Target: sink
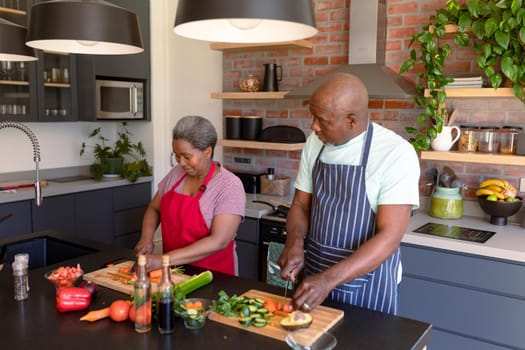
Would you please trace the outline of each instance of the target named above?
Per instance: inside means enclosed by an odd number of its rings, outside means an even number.
[[[50,182],[65,183],[74,182],[78,181],[91,180],[92,178],[91,176],[83,175],[77,175],[75,176],[71,176],[55,178],[46,179]]]
[[[99,251],[96,249],[45,235],[29,239],[8,243],[0,247],[0,252],[4,251],[4,262],[10,264],[13,262],[15,254],[22,253],[29,253],[29,269],[34,269],[54,264]]]

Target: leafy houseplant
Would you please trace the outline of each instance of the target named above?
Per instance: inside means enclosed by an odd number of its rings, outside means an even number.
[[[410,139],[416,151],[428,149],[432,140],[440,133],[446,122],[446,112],[445,108],[446,92],[443,88],[454,79],[444,74],[445,61],[451,52],[450,45],[442,42],[447,31],[446,26],[457,26],[454,42],[460,46],[468,46],[470,40],[469,31],[475,38],[472,48],[477,54],[477,65],[487,77],[494,90],[501,86],[505,77],[513,88],[514,95],[525,103],[525,15],[524,0],[470,0],[460,5],[457,0],[447,0],[445,8],[436,10],[436,14],[430,17],[430,23],[424,26],[422,31],[413,35],[410,46],[417,45],[410,52],[410,58],[404,62],[400,69],[401,74],[415,68],[419,63],[423,70],[416,73],[422,83],[416,87],[419,94],[415,97],[415,104],[424,110],[418,117],[418,128],[407,127],[405,131],[414,136]]]
[[[96,138],[99,142],[90,146],[83,141],[80,152],[81,157],[85,152],[87,147],[92,147],[95,159],[95,162],[90,166],[91,173],[95,180],[100,180],[105,174],[114,173],[110,171],[112,167],[112,163],[117,159],[117,163],[121,165],[115,172],[121,177],[127,179],[131,182],[136,182],[140,176],[151,176],[151,168],[146,159],[146,153],[141,142],[135,143],[129,139],[132,135],[126,127],[127,123],[123,122],[121,130],[117,133],[118,137],[112,146],[108,145],[109,139],[102,135],[101,127],[96,128],[90,133],[89,138]]]

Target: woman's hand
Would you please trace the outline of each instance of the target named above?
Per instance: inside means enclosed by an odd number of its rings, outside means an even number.
[[[162,268],[162,254],[149,254],[147,255],[146,256],[146,262],[147,260],[146,270],[147,272],[155,270]]]
[[[154,244],[153,240],[141,238],[137,243],[135,247],[134,248],[136,254],[138,255],[145,254],[149,254],[153,253],[154,249]]]

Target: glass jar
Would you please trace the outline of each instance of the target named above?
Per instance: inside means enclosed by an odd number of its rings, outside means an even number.
[[[499,141],[500,143],[499,148],[499,152],[505,154],[516,154],[517,144],[517,139],[519,134],[523,132],[523,130],[521,127],[509,126],[503,126],[499,133]]]
[[[461,195],[459,192],[459,187],[445,187],[437,186],[434,192],[431,197],[429,215],[433,217],[445,219],[457,219],[462,217],[463,213],[463,200]]]
[[[241,90],[241,91],[248,92],[255,92],[259,91],[260,83],[260,81],[252,74],[250,74],[240,80],[239,82],[239,86]]]
[[[497,153],[499,149],[498,127],[494,126],[481,126],[479,132],[479,136],[478,151],[485,153]]]
[[[478,147],[479,138],[478,131],[478,127],[473,125],[460,125],[461,135],[458,142],[458,151],[463,152],[473,152],[477,151]]]

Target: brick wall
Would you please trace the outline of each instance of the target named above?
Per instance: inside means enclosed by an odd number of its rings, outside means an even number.
[[[313,0],[319,33],[313,38],[313,49],[284,49],[265,51],[225,52],[223,62],[224,76],[223,91],[239,91],[238,82],[240,78],[249,74],[254,74],[263,82],[264,63],[275,63],[282,66],[283,78],[279,85],[280,90],[285,91],[302,85],[333,70],[339,65],[348,63],[348,41],[350,0]],[[409,54],[409,43],[412,35],[428,22],[428,17],[445,4],[446,0],[387,0],[387,44],[386,63],[396,72]],[[278,125],[289,125],[301,128],[306,135],[310,135],[310,121],[307,100],[224,100],[224,115],[263,115],[263,127]],[[452,98],[447,101],[448,110],[459,109],[456,124],[467,122],[481,124],[525,126],[525,109],[522,103],[513,98],[498,99]],[[253,171],[274,167],[278,175],[296,176],[301,152],[224,148],[224,164],[231,169]],[[473,191],[484,177],[504,177],[517,187],[520,176],[525,176],[525,167],[421,161],[421,168],[449,166],[456,171],[457,175],[469,188],[466,193],[467,198],[474,199]],[[370,100],[369,111],[372,120],[406,137],[405,126],[415,126],[418,113],[412,100]],[[475,56],[470,49],[459,48],[454,50],[447,62],[447,73],[475,71]],[[233,161],[234,156],[250,157],[254,162],[249,166],[241,166]],[[416,79],[413,74],[404,77],[412,82]],[[420,185],[423,190],[425,182],[423,178]]]

